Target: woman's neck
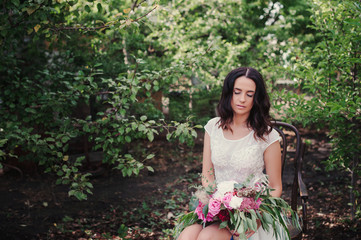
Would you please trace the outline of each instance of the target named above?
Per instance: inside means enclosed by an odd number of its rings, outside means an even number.
[[[248,128],[248,116],[234,116],[233,118],[232,125],[235,127]]]
[[[224,130],[223,129],[223,134],[226,139],[231,140],[238,140],[248,135],[252,130],[248,125],[247,122],[247,118],[241,118],[239,115],[238,117],[234,117],[232,122],[229,127],[231,128]]]

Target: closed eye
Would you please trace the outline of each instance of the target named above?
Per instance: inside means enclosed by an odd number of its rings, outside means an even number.
[[[248,97],[253,97],[255,92],[255,91],[248,90],[246,94]],[[235,95],[238,95],[242,93],[242,90],[237,88],[235,89],[233,90],[235,91],[233,91]]]

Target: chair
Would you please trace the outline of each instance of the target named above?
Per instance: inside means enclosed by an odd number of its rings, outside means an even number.
[[[284,173],[285,165],[291,165],[291,176],[293,179],[291,190],[291,208],[297,212],[299,204],[302,208],[302,231],[300,231],[289,225],[289,231],[292,239],[299,239],[302,237],[302,233],[307,231],[307,208],[308,192],[305,184],[302,179],[302,163],[304,155],[305,149],[305,145],[302,141],[299,133],[296,127],[287,123],[276,121],[272,121],[273,127],[280,135],[282,139],[281,143],[282,155],[282,178],[284,183],[285,174]],[[288,141],[293,137],[294,139],[295,147],[295,151],[289,151],[289,148],[292,142]],[[294,160],[293,167],[291,162],[288,163],[292,156]],[[294,137],[291,133],[294,132]]]

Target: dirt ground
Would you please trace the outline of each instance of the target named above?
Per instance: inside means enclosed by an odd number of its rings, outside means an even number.
[[[158,140],[151,144],[146,144],[142,147],[158,155],[154,161],[147,163],[154,167],[155,173],[143,171],[138,178],[125,178],[113,170],[103,167],[101,174],[92,178],[95,193],[86,201],[79,201],[67,196],[68,187],[55,185],[55,177],[48,174],[26,175],[21,179],[16,171],[10,171],[0,177],[0,239],[123,239],[167,239],[174,224],[176,214],[187,209],[188,196],[191,192],[189,188],[190,184],[199,183],[198,173],[201,169],[202,136],[200,136],[193,147]],[[303,239],[361,239],[361,226],[360,221],[351,221],[348,203],[349,199],[349,191],[347,187],[349,180],[348,175],[340,171],[326,172],[323,162],[328,157],[331,147],[326,137],[322,134],[307,132],[303,132],[303,137],[311,143],[306,154],[303,169],[303,177],[309,191],[308,212],[308,231],[303,234]]]

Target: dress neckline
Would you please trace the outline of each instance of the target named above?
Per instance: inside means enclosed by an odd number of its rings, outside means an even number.
[[[223,139],[227,140],[228,141],[238,141],[242,140],[246,138],[252,133],[255,131],[253,129],[246,135],[238,139],[228,139],[224,136],[224,132],[223,129],[220,128],[221,130],[222,135]]]

